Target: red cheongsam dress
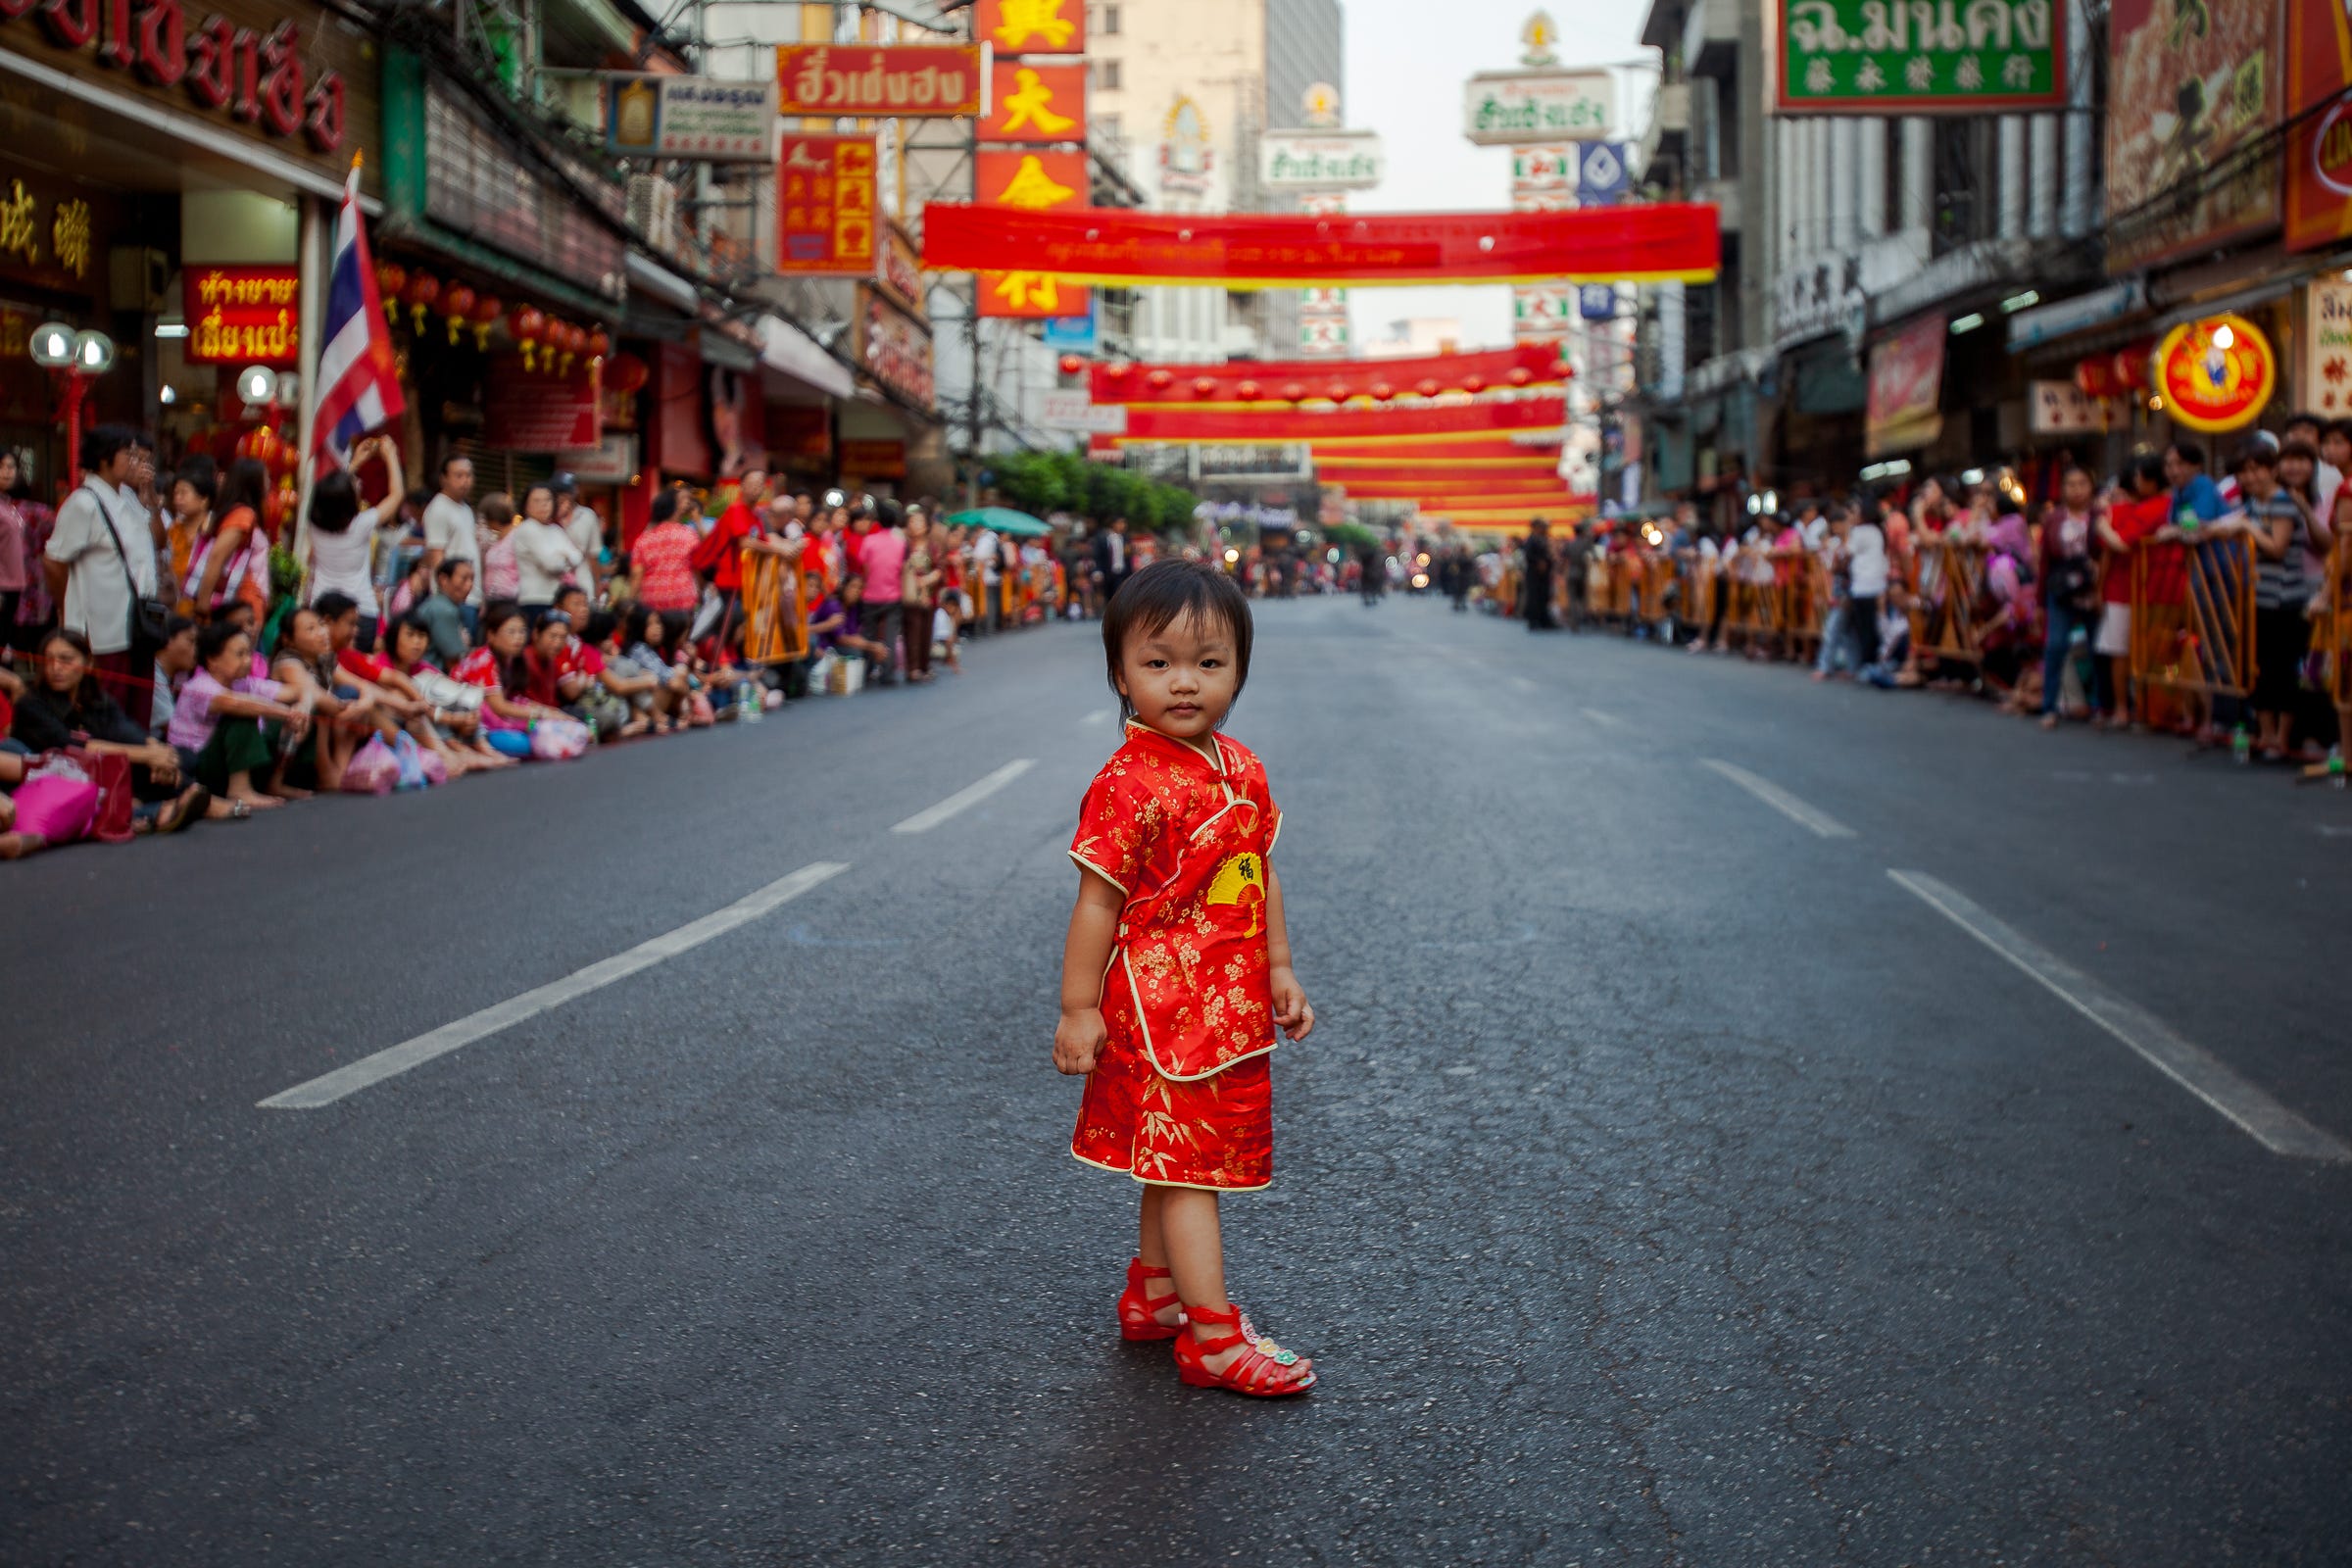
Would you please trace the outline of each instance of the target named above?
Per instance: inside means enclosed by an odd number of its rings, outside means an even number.
[[[1071,1152],[1081,1160],[1153,1184],[1232,1191],[1265,1188],[1272,1178],[1269,1054],[1278,1043],[1270,992],[1265,861],[1281,826],[1262,765],[1250,750],[1222,735],[1188,744],[1130,720],[1125,741],[1089,787],[1070,856],[1126,895],[1101,1003],[1109,1038],[1086,1084]]]

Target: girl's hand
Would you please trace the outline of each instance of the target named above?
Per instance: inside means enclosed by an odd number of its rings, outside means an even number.
[[[1295,1042],[1303,1040],[1310,1034],[1314,1024],[1314,1012],[1291,968],[1284,966],[1271,969],[1269,976],[1275,1022]]]
[[[1053,1057],[1056,1070],[1066,1075],[1084,1075],[1094,1070],[1107,1036],[1107,1030],[1099,1007],[1063,1011],[1055,1031]]]

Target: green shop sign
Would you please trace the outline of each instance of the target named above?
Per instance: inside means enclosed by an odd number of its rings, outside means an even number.
[[[2056,108],[2065,105],[2065,0],[1778,0],[1766,13],[1776,31],[1768,52],[1775,63],[1778,113],[1879,114],[1971,113],[1993,109]]]

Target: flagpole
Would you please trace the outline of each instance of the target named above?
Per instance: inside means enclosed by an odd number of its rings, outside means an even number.
[[[298,360],[299,389],[297,419],[297,526],[288,543],[299,559],[305,559],[313,474],[311,461],[321,389],[318,383],[327,294],[330,284],[331,251],[335,212],[326,206],[324,197],[303,194],[299,220],[300,318]],[[356,172],[361,166],[361,155],[355,151],[351,167]]]

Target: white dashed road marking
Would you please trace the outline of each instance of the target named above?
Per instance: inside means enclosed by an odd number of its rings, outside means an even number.
[[[1736,784],[1772,808],[1823,838],[1849,838],[1855,836],[1853,830],[1776,785],[1745,769],[1720,760],[1704,759],[1701,764]]]
[[[1116,708],[1102,708],[1089,712],[1079,722],[1079,728],[1094,728],[1106,724],[1117,716]]]
[[[262,1108],[313,1109],[320,1107],[673,957],[767,913],[848,869],[847,863],[815,861],[720,909],[562,978],[318,1077],[258,1102]]]
[[[1626,722],[1622,717],[1597,709],[1588,707],[1581,709],[1581,712],[1592,722],[1607,728],[1622,728]]]
[[[1019,759],[1008,763],[935,805],[894,825],[892,832],[900,834],[915,834],[928,831],[1008,785],[1035,765],[1035,760]]]
[[[1920,872],[1890,868],[1889,877],[2036,981],[2276,1154],[2334,1163],[2352,1162],[2352,1145],[2303,1119],[2200,1047],[2179,1035],[2154,1016],[2113,993],[1936,879]]]

